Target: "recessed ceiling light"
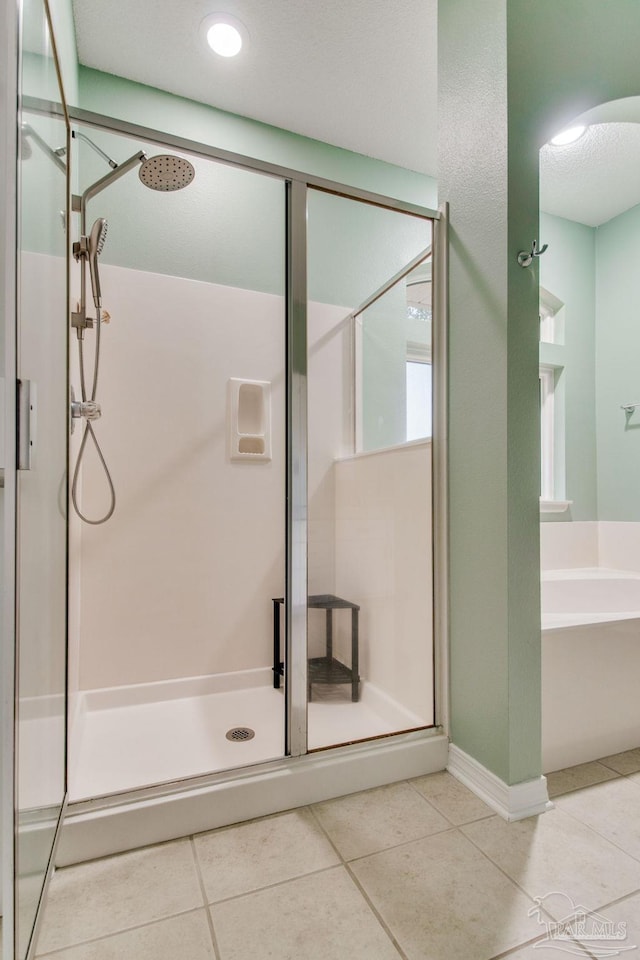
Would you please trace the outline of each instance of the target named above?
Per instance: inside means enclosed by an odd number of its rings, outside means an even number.
[[[550,140],[550,144],[554,146],[563,146],[571,144],[575,142],[583,136],[587,129],[586,125],[576,125],[562,131]]]
[[[248,40],[248,34],[244,25],[230,15],[216,13],[205,18],[200,27],[200,32],[211,50],[220,56],[227,58],[236,56]]]

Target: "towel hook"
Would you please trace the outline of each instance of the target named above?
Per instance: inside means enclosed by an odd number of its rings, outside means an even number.
[[[530,252],[522,251],[518,253],[518,262],[522,267],[526,267],[530,266],[534,259],[542,255],[548,249],[548,244],[544,244],[538,251],[537,244],[537,240],[533,240],[531,250]]]

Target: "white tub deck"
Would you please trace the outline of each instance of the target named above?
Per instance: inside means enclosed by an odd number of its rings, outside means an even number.
[[[640,739],[640,573],[598,567],[543,571],[542,577],[542,745],[544,773],[592,760],[639,746]]]

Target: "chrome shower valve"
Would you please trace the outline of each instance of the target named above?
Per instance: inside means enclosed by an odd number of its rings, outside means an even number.
[[[101,418],[101,408],[100,404],[94,401],[76,401],[73,389],[71,388],[70,414],[71,416],[71,431],[73,434],[76,419],[83,419],[87,421],[93,421]]]
[[[81,418],[92,421],[101,418],[101,405],[94,401],[72,401],[71,406],[71,415],[73,419]]]

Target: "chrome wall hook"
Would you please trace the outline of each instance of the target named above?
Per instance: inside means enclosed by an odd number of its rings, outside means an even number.
[[[548,249],[548,244],[544,244],[539,250],[537,247],[537,241],[533,239],[532,247],[530,252],[523,251],[519,252],[517,257],[519,265],[523,267],[527,267],[530,266],[534,259],[542,255]]]

